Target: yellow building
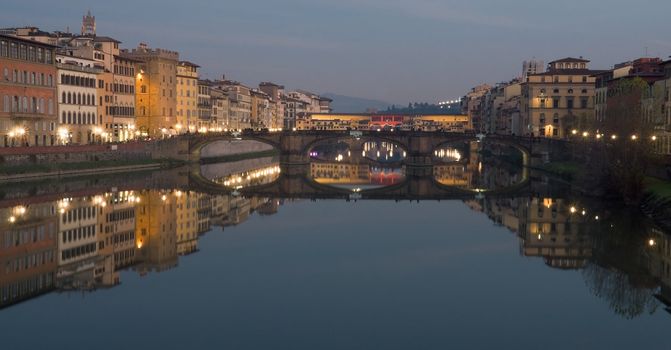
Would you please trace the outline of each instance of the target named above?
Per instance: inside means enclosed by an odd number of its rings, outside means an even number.
[[[144,135],[155,137],[164,137],[168,135],[177,133],[177,120],[176,116],[177,106],[177,67],[179,63],[179,56],[178,52],[161,49],[151,49],[145,44],[140,44],[137,48],[130,51],[123,51],[122,56],[142,61],[138,65],[139,70],[136,76],[136,102],[137,128]]]
[[[574,128],[586,128],[594,123],[594,103],[596,75],[599,72],[588,69],[589,61],[581,58],[567,58],[550,62],[547,72],[529,75],[526,82],[522,84],[521,112],[523,123],[526,127],[523,135],[530,135],[554,138],[566,138]]]
[[[198,70],[199,66],[187,61],[180,61],[177,67],[177,120],[176,129],[179,134],[187,131],[194,132],[198,129],[198,84],[199,74]]]

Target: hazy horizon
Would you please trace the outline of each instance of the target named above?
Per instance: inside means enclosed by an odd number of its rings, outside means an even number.
[[[461,96],[475,85],[510,80],[521,73],[522,61],[535,58],[545,61],[568,56],[582,56],[592,60],[592,69],[606,69],[617,63],[648,55],[665,58],[671,54],[671,39],[667,38],[667,15],[671,9],[671,3],[659,0],[642,1],[633,6],[622,0],[610,1],[606,7],[602,1],[533,2],[526,0],[503,2],[490,0],[467,2],[420,0],[373,0],[362,2],[351,0],[300,0],[247,2],[235,0],[224,3],[160,1],[92,3],[88,1],[72,1],[66,6],[53,6],[51,1],[39,0],[28,3],[15,0],[7,0],[0,15],[0,27],[35,26],[48,31],[69,29],[79,33],[82,15],[90,9],[96,17],[98,35],[111,36],[123,42],[122,48],[133,48],[140,42],[181,52],[179,58],[199,63],[204,78],[216,78],[222,74],[250,85],[263,81],[271,81],[319,93],[332,93],[402,104],[412,101],[434,102]]]

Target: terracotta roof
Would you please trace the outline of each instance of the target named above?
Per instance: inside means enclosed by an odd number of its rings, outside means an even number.
[[[577,58],[567,57],[565,58],[549,62],[549,64],[564,62],[578,62],[587,63],[591,61],[581,58]]]

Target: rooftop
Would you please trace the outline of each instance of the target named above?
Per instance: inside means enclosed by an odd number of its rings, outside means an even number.
[[[579,58],[567,57],[565,58],[564,58],[549,62],[550,66],[551,65],[554,63],[577,62],[582,63],[588,63],[591,61],[582,58],[582,57]]]

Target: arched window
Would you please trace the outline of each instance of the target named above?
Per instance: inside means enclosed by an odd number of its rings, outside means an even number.
[[[66,92],[62,92],[62,98],[61,103],[66,103]]]
[[[67,103],[70,104],[72,103],[72,96],[70,92],[68,92],[67,95]]]
[[[82,100],[81,93],[78,93],[77,95],[77,99],[76,104],[82,105],[80,104],[82,104]]]
[[[71,112],[67,112],[67,124],[72,124],[72,117]]]

